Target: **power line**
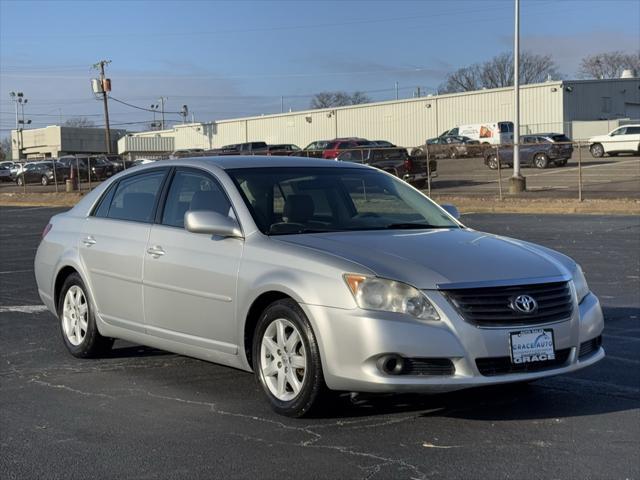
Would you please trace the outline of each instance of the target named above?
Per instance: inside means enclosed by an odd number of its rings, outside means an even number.
[[[136,109],[154,113],[158,110],[137,106],[121,100],[117,99],[110,95],[109,97],[110,99],[122,104]],[[168,114],[181,114],[181,112],[166,111],[163,113]]]

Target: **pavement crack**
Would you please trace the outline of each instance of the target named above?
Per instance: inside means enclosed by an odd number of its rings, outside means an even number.
[[[93,396],[105,398],[114,399],[115,397],[106,394],[100,393],[88,392],[76,389],[63,384],[55,384],[48,382],[36,379],[31,379],[28,383],[34,383],[51,388],[69,391],[80,395],[87,396]]]

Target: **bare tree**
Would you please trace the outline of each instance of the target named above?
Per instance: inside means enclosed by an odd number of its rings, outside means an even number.
[[[64,126],[68,127],[85,128],[90,128],[95,127],[95,123],[91,120],[85,117],[73,117],[65,121]]]
[[[342,91],[335,91],[331,92],[321,92],[317,94],[312,98],[310,106],[313,109],[318,109],[352,105],[367,103],[371,103],[371,99],[363,92],[357,91],[350,95],[346,92]]]
[[[625,69],[635,70],[637,73],[640,69],[640,51],[633,53],[626,53],[619,51],[608,52],[596,54],[584,57],[581,62],[579,74],[582,78],[608,79],[615,78],[619,78]]]
[[[11,160],[12,158],[12,150],[11,139],[8,137],[4,137],[0,142],[0,160]]]
[[[513,85],[513,57],[511,53],[505,52],[485,62],[462,68],[450,74],[439,89],[439,93],[452,93],[476,90],[484,88],[499,88]],[[549,77],[556,78],[560,76],[554,61],[549,55],[539,55],[528,52],[522,52],[520,56],[520,80],[521,84],[537,83],[545,81]]]

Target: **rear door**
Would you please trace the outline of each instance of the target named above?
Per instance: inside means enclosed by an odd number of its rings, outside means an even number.
[[[224,238],[190,232],[184,229],[184,215],[189,210],[211,210],[221,214],[235,217],[227,196],[220,184],[209,172],[192,168],[177,168],[168,189],[164,206],[151,230],[144,258],[144,303],[147,333],[166,339],[236,355],[238,342],[235,320],[235,309],[237,276],[245,240],[234,238]]]
[[[86,221],[79,245],[79,251],[91,286],[99,315],[106,322],[119,327],[144,332],[142,275],[143,261],[148,238],[160,194],[168,169],[161,168],[145,171],[124,177],[107,191],[96,209]]]
[[[629,126],[626,128],[625,141],[625,150],[632,151],[640,151],[640,126]]]

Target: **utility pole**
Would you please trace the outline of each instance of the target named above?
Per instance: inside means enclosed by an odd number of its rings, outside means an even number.
[[[105,126],[105,138],[107,155],[111,153],[111,143],[108,108],[108,91],[110,91],[110,82],[105,77],[105,73],[104,69],[106,65],[110,64],[111,60],[102,60],[92,66],[99,70],[101,91],[103,103],[104,108]]]
[[[522,192],[526,190],[526,179],[521,175],[520,168],[519,144],[520,142],[519,134],[520,130],[520,112],[519,79],[519,44],[520,0],[515,0],[515,17],[514,48],[513,54],[514,62],[514,111],[513,146],[513,175],[510,180],[509,190],[511,194]]]
[[[281,113],[284,113],[284,96],[281,96]]]
[[[399,85],[397,81],[395,83],[395,99],[398,100],[399,100]]]
[[[161,110],[161,130],[165,130],[165,102],[167,99],[167,97],[160,97],[158,101],[160,102]]]

